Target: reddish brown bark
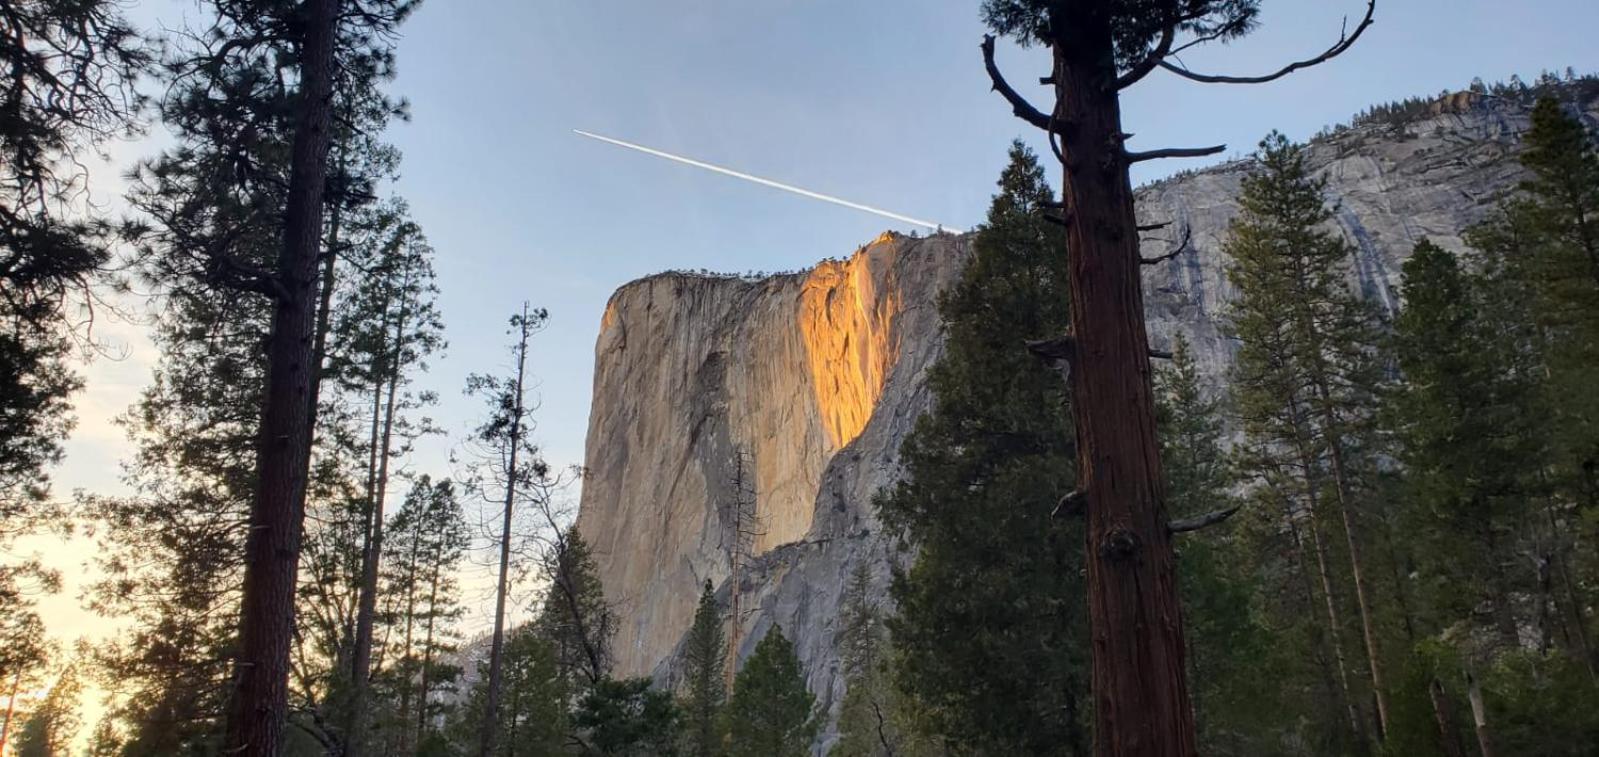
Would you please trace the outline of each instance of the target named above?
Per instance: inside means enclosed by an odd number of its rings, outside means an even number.
[[[334,39],[340,0],[307,0],[300,66],[300,100],[291,155],[291,168],[277,276],[282,289],[275,303],[259,441],[258,480],[246,545],[240,624],[240,649],[233,676],[233,688],[223,748],[228,754],[270,756],[279,754],[287,707],[287,682],[294,623],[294,604],[312,431],[312,390],[315,361],[316,300],[326,162],[330,144]]]
[[[1077,479],[1087,504],[1087,569],[1091,636],[1096,755],[1186,757],[1196,754],[1193,715],[1186,684],[1185,648],[1157,438],[1141,285],[1139,245],[1132,190],[1124,151],[1110,29],[1100,14],[1085,13],[1067,23],[1053,46],[1057,106],[1052,120],[1059,131],[1064,168],[1063,196],[1068,232],[1073,408],[1079,452]]]

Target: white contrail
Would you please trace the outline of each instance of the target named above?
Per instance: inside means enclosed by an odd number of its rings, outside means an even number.
[[[586,137],[740,179],[818,200],[835,204],[915,225],[962,234],[962,229],[918,219],[763,178],[697,160],[668,153],[643,146],[581,130],[573,129],[574,133]]]

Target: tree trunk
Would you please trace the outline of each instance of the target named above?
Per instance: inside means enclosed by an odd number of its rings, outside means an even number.
[[[1440,745],[1446,757],[1465,757],[1453,722],[1452,709],[1441,683],[1436,677],[1429,682],[1429,694],[1440,736]]]
[[[426,622],[418,689],[417,724],[414,744],[418,749],[422,745],[426,730],[429,701],[430,669],[432,661],[434,630],[440,574],[439,564],[436,560],[432,566],[427,622]]]
[[[498,573],[496,589],[496,606],[491,644],[490,666],[483,721],[480,734],[479,757],[492,757],[497,733],[501,692],[504,638],[504,624],[507,596],[513,507],[518,476],[518,458],[521,446],[524,380],[528,335],[527,317],[528,309],[524,305],[518,345],[513,416],[509,432],[510,446],[506,473]]]
[[[1087,563],[1096,755],[1186,757],[1196,754],[1193,714],[1186,683],[1185,647],[1157,437],[1142,293],[1137,225],[1123,141],[1109,22],[1087,3],[1070,10],[1053,43],[1057,124],[1061,124],[1067,242],[1072,338],[1072,402],[1078,446],[1078,485],[1087,502]]]
[[[1365,648],[1377,711],[1377,733],[1380,739],[1385,736],[1389,720],[1384,671],[1376,633],[1376,619],[1367,588],[1363,546],[1354,521],[1354,506],[1351,483],[1347,470],[1341,426],[1336,415],[1320,354],[1312,381],[1321,405],[1322,427],[1331,462],[1332,472],[1349,558]]]
[[[1482,757],[1494,757],[1494,755],[1484,699],[1479,683],[1471,672],[1467,670],[1466,677],[1468,688],[1468,697],[1472,711],[1474,724],[1479,747]]]
[[[409,271],[401,287],[400,302],[393,339],[381,361],[382,370],[376,374],[375,394],[387,396],[382,412],[382,429],[375,450],[377,459],[375,480],[370,483],[368,492],[370,537],[362,558],[362,569],[352,674],[353,693],[346,750],[347,757],[358,757],[365,751],[367,732],[370,721],[370,675],[379,569],[382,557],[384,533],[384,515],[398,387],[404,350],[404,336],[409,314],[404,292],[410,284]]]
[[[305,0],[305,35],[300,50],[300,90],[277,275],[282,291],[276,302],[268,351],[268,370],[261,420],[257,469],[258,480],[245,548],[240,621],[240,650],[234,669],[229,713],[224,738],[224,750],[235,755],[274,757],[279,753],[287,708],[287,682],[294,625],[295,599],[311,441],[311,391],[314,362],[315,298],[317,290],[317,261],[322,233],[323,196],[330,136],[334,48],[340,0]]]
[[[15,706],[20,687],[20,683],[22,675],[22,665],[18,662],[18,668],[14,674],[13,681],[8,697],[8,704],[6,710],[4,723],[0,725],[0,757],[5,754],[12,722],[15,714]]]

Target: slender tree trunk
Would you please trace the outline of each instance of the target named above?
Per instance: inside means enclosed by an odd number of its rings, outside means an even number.
[[[517,349],[517,360],[513,414],[509,435],[510,445],[506,475],[496,594],[496,606],[491,644],[489,678],[486,694],[484,715],[480,734],[479,757],[491,757],[494,751],[498,725],[503,670],[504,624],[507,598],[512,518],[518,480],[518,459],[521,446],[522,422],[524,411],[523,396],[528,334],[527,318],[529,309],[524,305]]]
[[[1471,672],[1467,670],[1466,677],[1468,688],[1468,697],[1472,711],[1475,730],[1480,751],[1482,757],[1495,757],[1484,699],[1480,685],[1475,677]]]
[[[1453,719],[1452,709],[1441,682],[1435,676],[1429,683],[1428,688],[1436,723],[1439,729],[1440,743],[1446,757],[1464,757],[1463,751]]]
[[[1123,140],[1110,26],[1097,3],[1078,3],[1057,11],[1054,51],[1055,121],[1062,126],[1063,184],[1070,294],[1072,403],[1078,447],[1077,479],[1087,510],[1086,546],[1096,753],[1102,757],[1136,755],[1188,757],[1196,753],[1193,713],[1187,687],[1182,618],[1156,431],[1149,348],[1145,326],[1136,215]]]
[[[1341,521],[1346,541],[1365,648],[1377,711],[1377,733],[1380,739],[1385,736],[1389,720],[1384,671],[1376,630],[1376,620],[1367,585],[1363,545],[1354,520],[1354,506],[1351,483],[1346,464],[1341,426],[1336,417],[1325,375],[1319,366],[1311,380],[1321,404],[1322,430],[1326,438]]]
[[[1349,667],[1345,656],[1341,615],[1338,609],[1326,546],[1318,518],[1321,506],[1318,490],[1320,485],[1316,471],[1317,462],[1310,450],[1307,430],[1296,422],[1293,429],[1295,436],[1294,443],[1305,491],[1307,510],[1306,514],[1324,600],[1324,609],[1327,619],[1330,644],[1336,665],[1341,702],[1346,711],[1352,733],[1357,743],[1364,743],[1366,739],[1363,724],[1350,684]],[[1288,403],[1290,412],[1295,419],[1304,419],[1298,399],[1291,398]]]
[[[402,664],[409,664],[416,659],[413,650],[413,628],[416,610],[415,589],[419,544],[422,536],[419,531],[412,537],[410,553],[407,560],[406,577],[405,622],[403,645]],[[407,670],[407,678],[400,688],[399,719],[400,723],[409,723],[412,688],[412,684]],[[410,752],[413,746],[406,743],[409,739],[410,729],[402,726],[397,733],[399,750],[403,753]]]
[[[1363,742],[1358,715],[1350,704],[1350,699],[1347,689],[1347,675],[1344,671],[1341,654],[1336,646],[1336,636],[1326,640],[1340,663],[1336,678],[1325,654],[1317,653],[1322,669],[1329,696],[1345,709],[1352,735],[1357,743]],[[1284,514],[1294,547],[1294,556],[1308,611],[1312,611],[1316,601],[1316,593],[1304,555],[1305,551],[1304,538],[1295,519],[1290,498],[1284,497]]]
[[[20,683],[22,675],[22,668],[20,664],[13,677],[13,682],[10,688],[4,723],[0,725],[0,757],[5,755],[11,726],[15,713],[15,706],[20,687]]]
[[[434,641],[434,623],[436,614],[438,588],[440,577],[440,566],[436,560],[432,565],[432,572],[428,605],[428,614],[425,627],[424,643],[419,680],[419,696],[415,744],[418,748],[422,744],[425,734],[428,714],[430,674]]]
[[[404,337],[409,315],[405,292],[410,283],[409,272],[402,285],[394,335],[383,361],[377,393],[386,395],[382,416],[382,429],[376,452],[378,456],[375,485],[369,491],[370,539],[362,561],[362,573],[353,664],[353,698],[346,752],[349,757],[358,757],[364,752],[370,721],[370,676],[379,570],[382,556],[384,533],[384,513],[397,400],[397,392],[405,346]]]
[[[282,292],[276,302],[268,353],[268,368],[260,431],[256,488],[245,549],[240,620],[240,651],[235,666],[223,749],[234,755],[273,757],[279,753],[287,710],[287,687],[312,430],[311,416],[317,262],[322,234],[323,197],[330,137],[335,35],[341,0],[305,0],[305,33],[300,49],[300,90],[277,276]]]

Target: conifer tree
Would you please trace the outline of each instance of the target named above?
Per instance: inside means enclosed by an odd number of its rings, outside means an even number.
[[[1511,361],[1513,355],[1486,326],[1480,315],[1482,298],[1490,296],[1450,253],[1424,240],[1404,265],[1403,299],[1406,305],[1396,321],[1394,350],[1406,382],[1394,395],[1393,408],[1413,517],[1409,529],[1424,561],[1427,593],[1442,626],[1473,618],[1481,606],[1492,607],[1490,625],[1504,649],[1518,648],[1520,620],[1513,606],[1513,595],[1530,587],[1531,570],[1523,571],[1516,553],[1522,545],[1522,524],[1532,520],[1529,498],[1538,464],[1539,432],[1526,412],[1532,386]]]
[[[685,642],[682,658],[684,691],[682,697],[682,705],[686,746],[684,752],[687,757],[716,757],[722,750],[721,711],[726,695],[723,673],[727,647],[723,627],[723,620],[711,582],[707,579],[690,629]]]
[[[983,19],[995,33],[1049,48],[1054,66],[1040,82],[1055,91],[1052,106],[1041,111],[1009,85],[994,62],[994,37],[984,38],[982,50],[990,81],[1018,118],[1045,132],[1063,172],[1060,222],[1067,228],[1057,254],[1070,257],[1071,331],[1039,340],[1032,348],[1044,358],[1071,362],[1074,425],[1078,443],[1078,502],[1085,504],[1088,607],[1094,633],[1093,680],[1096,752],[1103,755],[1139,754],[1190,755],[1195,751],[1193,709],[1188,700],[1182,621],[1156,429],[1140,266],[1138,227],[1128,169],[1141,161],[1218,154],[1226,147],[1172,148],[1135,152],[1125,147],[1135,130],[1121,123],[1121,93],[1158,70],[1206,84],[1264,84],[1340,56],[1371,27],[1377,0],[1367,0],[1365,17],[1323,52],[1260,76],[1220,76],[1191,70],[1179,54],[1195,47],[1235,39],[1253,31],[1261,3],[1253,0],[983,0]]]
[[[151,49],[124,17],[122,4],[113,0],[22,0],[5,4],[0,47],[0,146],[0,371],[0,545],[17,533],[48,498],[48,467],[61,459],[60,443],[71,428],[70,395],[82,386],[71,365],[75,347],[94,348],[81,325],[93,316],[97,294],[90,288],[108,271],[111,225],[74,205],[86,185],[89,153],[108,139],[134,133],[136,112],[143,102],[133,85],[151,64]],[[19,612],[21,607],[0,603],[0,614]]]
[[[1206,529],[1180,537],[1177,554],[1188,645],[1189,676],[1199,745],[1203,753],[1249,753],[1269,749],[1280,704],[1273,698],[1271,681],[1259,663],[1270,654],[1271,639],[1255,617],[1253,576],[1246,550],[1231,524],[1225,528]],[[1235,477],[1226,449],[1221,402],[1206,395],[1188,340],[1180,334],[1174,336],[1171,365],[1156,374],[1156,390],[1160,422],[1161,450],[1170,508],[1179,521],[1199,526],[1234,517],[1242,505],[1231,490]]]
[[[728,757],[803,757],[807,754],[822,722],[815,711],[815,696],[810,693],[793,645],[775,625],[762,639],[737,675],[734,688],[727,705],[727,716],[730,747]]]
[[[550,586],[539,615],[534,622],[538,630],[554,647],[560,674],[575,695],[607,678],[612,660],[610,645],[616,631],[616,618],[605,597],[591,550],[577,528],[573,525],[559,534],[544,567]]]
[[[1241,345],[1233,379],[1234,395],[1248,442],[1245,471],[1289,503],[1284,516],[1310,533],[1326,611],[1330,651],[1337,661],[1339,689],[1354,732],[1365,730],[1354,712],[1361,694],[1353,690],[1344,653],[1339,605],[1341,583],[1335,576],[1323,530],[1330,524],[1342,533],[1362,642],[1360,647],[1376,708],[1375,730],[1367,732],[1379,739],[1387,717],[1387,689],[1373,571],[1367,548],[1368,533],[1359,513],[1373,510],[1369,487],[1362,485],[1372,468],[1370,442],[1381,370],[1374,353],[1378,337],[1374,312],[1348,288],[1341,265],[1350,257],[1350,246],[1324,227],[1332,217],[1323,195],[1325,180],[1311,176],[1301,148],[1275,133],[1262,142],[1257,170],[1244,181],[1241,214],[1232,222],[1225,250],[1232,259],[1228,276],[1239,292],[1230,320]]]
[[[554,647],[531,623],[524,623],[511,630],[506,637],[503,650],[501,692],[502,706],[494,721],[496,750],[493,754],[511,757],[554,757],[570,753],[570,691],[558,667]],[[471,744],[480,738],[486,715],[488,677],[485,663],[479,666],[478,684],[469,693],[459,720],[450,731],[453,743],[460,745]],[[460,752],[452,749],[448,754]]]
[[[840,737],[829,752],[830,757],[909,757],[937,754],[933,739],[917,732],[914,712],[909,701],[894,686],[891,652],[885,614],[874,600],[870,562],[864,560],[855,564],[847,583],[835,641],[846,680],[847,690],[836,722]]]
[[[1052,197],[1035,156],[1016,143],[962,278],[938,301],[946,336],[944,356],[928,372],[934,405],[907,437],[901,450],[902,481],[879,495],[875,504],[888,531],[915,549],[914,563],[894,577],[890,588],[898,613],[890,622],[897,686],[913,702],[926,703],[927,728],[959,751],[994,754],[1078,755],[1087,753],[1087,639],[1081,571],[1081,519],[1066,506],[1052,519],[1058,501],[1073,488],[1073,436],[1067,413],[1068,391],[1058,375],[1016,347],[1020,340],[1057,334],[1067,323],[1065,259],[1057,253],[1062,233],[1044,217]]]
[[[390,741],[403,753],[424,744],[443,706],[434,701],[438,692],[448,691],[460,671],[445,660],[456,648],[455,625],[463,613],[457,572],[470,542],[470,534],[451,480],[434,481],[426,475],[418,478],[391,523],[393,563],[387,568],[382,591],[391,607],[382,617],[394,660],[386,672],[388,696],[396,704],[397,718],[389,729],[396,734]]]
[[[681,714],[669,692],[652,689],[649,677],[620,680],[606,677],[589,687],[578,703],[572,718],[585,752],[610,757],[676,757],[680,738]]]
[[[547,311],[532,309],[524,302],[520,313],[509,320],[515,369],[510,376],[473,375],[468,378],[467,393],[483,397],[488,413],[473,435],[473,442],[479,446],[479,465],[469,484],[485,500],[500,506],[501,527],[497,537],[498,567],[495,592],[495,607],[484,702],[480,722],[479,757],[492,757],[500,731],[501,687],[506,608],[510,586],[513,521],[518,504],[526,501],[527,490],[534,480],[547,476],[548,468],[531,439],[531,419],[527,395],[528,385],[527,364],[530,338],[544,327]]]
[[[62,670],[40,703],[30,712],[17,733],[14,754],[18,757],[54,757],[68,753],[81,725],[80,704],[82,688],[76,663],[70,663]]]

